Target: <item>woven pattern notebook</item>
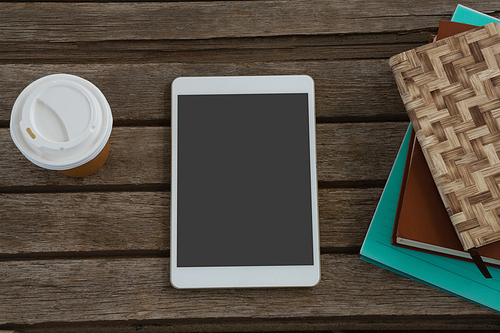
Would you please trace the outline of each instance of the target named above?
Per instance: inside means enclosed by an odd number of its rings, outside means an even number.
[[[482,27],[463,33],[396,55],[390,59],[390,65],[400,93],[438,190],[465,251],[500,240],[500,120],[500,24],[492,23]]]

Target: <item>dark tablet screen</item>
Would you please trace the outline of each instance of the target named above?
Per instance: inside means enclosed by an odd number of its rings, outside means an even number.
[[[178,96],[178,148],[177,253],[178,267],[313,265],[313,246],[310,153],[308,103],[308,94],[298,94],[184,95]]]

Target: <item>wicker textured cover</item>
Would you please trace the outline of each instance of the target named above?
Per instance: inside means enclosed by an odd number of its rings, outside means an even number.
[[[390,60],[390,65],[400,93],[438,189],[456,231],[465,250],[484,245],[500,240],[500,71],[500,24],[492,23],[482,27],[463,33],[393,56]]]

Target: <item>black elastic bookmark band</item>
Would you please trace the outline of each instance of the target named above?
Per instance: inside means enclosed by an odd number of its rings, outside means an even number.
[[[468,251],[471,256],[473,261],[481,272],[485,278],[492,278],[484,262],[479,254],[476,249],[469,249],[469,251]]]

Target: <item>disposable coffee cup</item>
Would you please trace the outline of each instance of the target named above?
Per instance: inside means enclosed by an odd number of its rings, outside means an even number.
[[[36,165],[46,169],[57,170],[66,175],[74,177],[83,177],[93,174],[103,166],[109,155],[109,139],[112,128],[112,115],[110,107],[104,95],[94,84],[77,76],[66,74],[55,74],[40,78],[29,85],[21,92],[14,104],[11,116],[10,127],[11,136],[16,146],[26,158]]]

